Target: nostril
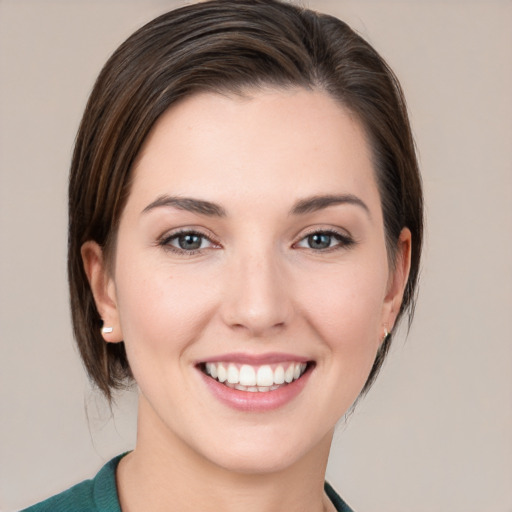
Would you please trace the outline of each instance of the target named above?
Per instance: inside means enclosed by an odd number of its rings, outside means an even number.
[[[221,310],[224,323],[233,329],[240,331],[245,330],[253,336],[257,337],[268,334],[269,330],[273,331],[285,328],[290,322],[293,309],[289,297],[289,286],[284,286],[275,270],[270,270],[267,265],[267,270],[261,268],[259,272],[252,268],[245,268],[242,276],[236,282],[232,279],[226,283],[225,294],[221,306]]]

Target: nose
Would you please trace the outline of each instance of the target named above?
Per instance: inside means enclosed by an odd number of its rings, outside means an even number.
[[[253,337],[261,337],[268,336],[285,328],[290,321],[293,310],[290,298],[291,291],[289,282],[287,282],[286,273],[277,256],[270,251],[251,254],[239,257],[236,261],[228,265],[225,292],[223,299],[222,310],[223,321],[231,328],[246,331],[247,335]]]

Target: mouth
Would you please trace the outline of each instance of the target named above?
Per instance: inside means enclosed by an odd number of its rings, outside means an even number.
[[[256,393],[266,393],[286,387],[302,378],[314,366],[314,362],[310,361],[306,362],[290,361],[271,364],[263,364],[259,365],[243,364],[227,361],[209,362],[201,363],[197,366],[206,376],[227,387],[235,390]]]

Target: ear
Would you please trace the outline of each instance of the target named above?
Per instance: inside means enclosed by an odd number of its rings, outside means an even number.
[[[106,342],[114,343],[121,342],[123,339],[119,318],[114,280],[109,274],[103,251],[99,244],[93,241],[86,241],[81,248],[81,254],[85,272],[87,276],[93,295],[97,309],[103,321],[102,335]]]
[[[383,311],[383,322],[384,340],[386,331],[391,332],[393,328],[402,303],[404,292],[408,279],[411,262],[411,231],[407,228],[403,228],[401,232],[398,240],[394,267],[390,273]]]

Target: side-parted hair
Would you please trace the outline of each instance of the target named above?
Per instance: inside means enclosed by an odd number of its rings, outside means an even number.
[[[89,99],[79,128],[70,171],[69,202],[68,273],[73,326],[78,347],[89,376],[110,401],[114,389],[124,387],[133,379],[123,343],[105,343],[100,332],[102,324],[82,262],[81,247],[87,240],[95,241],[102,247],[106,258],[112,260],[120,217],[130,191],[132,166],[145,139],[159,117],[177,101],[198,92],[216,92],[238,94],[264,87],[301,88],[324,91],[346,108],[361,122],[369,142],[382,205],[388,257],[391,267],[395,261],[398,239],[402,229],[408,227],[412,235],[411,268],[398,320],[408,311],[411,322],[419,270],[423,225],[423,204],[421,182],[404,96],[396,76],[375,50],[345,23],[333,17],[277,0],[211,0],[173,10],[146,24],[125,41],[108,60],[97,79]],[[392,339],[390,334],[381,346],[362,393],[369,389],[383,363]]]

